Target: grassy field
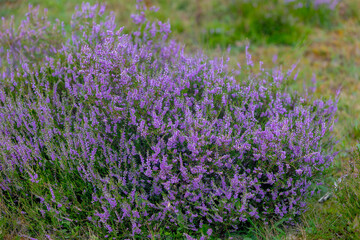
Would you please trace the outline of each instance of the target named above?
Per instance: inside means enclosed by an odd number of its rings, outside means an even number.
[[[233,236],[236,239],[360,239],[360,184],[359,179],[350,175],[359,171],[359,166],[355,163],[359,158],[356,148],[360,135],[360,13],[360,0],[343,0],[330,15],[321,12],[295,13],[297,19],[278,19],[279,16],[287,16],[291,14],[282,9],[274,11],[271,3],[253,8],[247,5],[236,5],[237,1],[227,0],[201,0],[197,1],[185,0],[174,1],[160,0],[147,0],[146,4],[159,6],[160,10],[154,15],[162,20],[168,19],[172,26],[172,37],[185,44],[189,52],[201,49],[208,55],[213,57],[229,55],[234,66],[236,62],[245,63],[245,47],[248,42],[255,62],[262,61],[267,69],[280,64],[286,69],[296,62],[299,75],[293,86],[301,91],[304,83],[310,85],[314,76],[317,78],[315,96],[326,98],[335,97],[337,90],[341,88],[337,117],[338,121],[335,125],[335,135],[339,141],[337,148],[339,155],[325,178],[326,184],[318,187],[319,192],[315,194],[307,212],[298,225],[288,229],[284,229],[275,223],[270,227],[254,229],[252,233],[241,236]],[[78,0],[69,1],[55,0],[34,0],[30,1],[10,0],[0,0],[0,16],[7,18],[14,14],[16,20],[22,18],[26,12],[28,3],[48,8],[50,18],[58,18],[68,23],[75,5],[82,3]],[[121,0],[107,0],[107,8],[115,12],[119,26],[130,25],[129,14],[134,8],[134,4]],[[334,181],[346,174],[350,176],[341,182],[335,196],[321,204],[317,200],[326,193],[334,189]],[[266,12],[272,12],[274,21],[270,23],[263,19]],[[6,239],[21,239],[15,229]],[[270,28],[275,28],[272,32],[266,32]],[[227,46],[231,47],[227,54]]]

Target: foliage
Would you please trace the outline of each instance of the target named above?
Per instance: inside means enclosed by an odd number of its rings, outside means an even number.
[[[349,161],[347,173],[337,180],[336,186],[332,185],[333,186],[327,190],[332,193],[332,198],[326,202],[321,204],[317,203],[311,203],[313,209],[304,215],[304,232],[306,232],[306,237],[312,239],[360,239],[360,234],[359,230],[360,198],[359,186],[360,181],[359,177],[360,163],[360,145],[358,144]]]
[[[339,189],[336,193],[336,203],[341,217],[346,225],[344,226],[343,231],[343,236],[347,239],[360,239],[360,178],[359,174],[360,168],[360,144],[358,143],[354,152],[353,158],[350,162],[350,171],[348,176],[342,184],[340,184]]]
[[[248,39],[253,43],[264,44],[277,44],[294,45],[305,39],[311,30],[308,26],[314,26],[329,27],[335,24],[336,17],[336,9],[337,1],[283,0],[259,0],[251,1],[244,0],[240,1],[232,1],[226,5],[221,2],[215,2],[218,4],[212,8],[218,10],[212,14],[219,16],[210,20],[205,25],[205,31],[203,35],[203,41],[206,46],[210,47],[234,45],[238,42]]]
[[[223,59],[210,59],[200,53],[192,55],[186,54],[182,46],[169,38],[170,24],[146,19],[146,6],[139,5],[137,14],[132,15],[133,21],[140,26],[138,30],[125,35],[122,28],[116,29],[113,15],[103,16],[104,6],[85,4],[73,14],[71,34],[56,38],[63,43],[39,45],[40,40],[27,37],[27,31],[42,40],[42,31],[52,25],[47,22],[24,22],[17,31],[10,24],[1,29],[2,39],[9,39],[16,35],[18,40],[13,43],[4,40],[1,45],[9,58],[3,68],[0,89],[0,135],[1,205],[5,206],[1,211],[10,219],[23,218],[28,224],[27,235],[43,238],[48,235],[64,238],[68,236],[75,237],[80,224],[85,225],[101,238],[153,238],[161,236],[206,238],[245,228],[255,221],[271,222],[275,221],[294,222],[306,208],[306,199],[310,195],[309,186],[317,182],[317,178],[331,163],[335,155],[333,148],[335,142],[330,135],[332,128],[337,101],[314,99],[308,94],[300,95],[286,88],[294,69],[284,72],[279,67],[265,72],[260,63],[260,73],[255,73],[251,55],[246,51],[247,65],[232,70]],[[29,19],[37,19],[37,10],[30,10]],[[17,220],[6,222],[6,228],[14,228]],[[44,58],[29,58],[38,53]]]

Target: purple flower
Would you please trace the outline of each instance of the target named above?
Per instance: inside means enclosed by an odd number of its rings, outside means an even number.
[[[39,180],[36,179],[38,179],[38,175],[36,173],[33,175],[32,176],[29,172],[30,177],[30,181],[34,183],[39,183]]]
[[[325,102],[315,99],[309,90],[303,95],[291,91],[286,85],[295,67],[285,72],[280,68],[267,70],[262,67],[260,73],[255,75],[251,69],[255,64],[246,46],[247,68],[231,70],[228,59],[212,59],[202,54],[187,53],[182,44],[168,38],[171,31],[169,22],[149,21],[145,4],[140,2],[136,13],[130,16],[139,27],[129,34],[116,27],[114,15],[106,15],[104,6],[84,4],[73,15],[69,34],[62,31],[62,23],[52,23],[40,16],[37,9],[30,8],[29,13],[18,29],[13,29],[13,20],[2,24],[0,34],[1,80],[0,89],[0,151],[1,189],[16,194],[23,192],[37,196],[39,190],[22,183],[22,178],[38,184],[40,176],[50,191],[51,202],[40,197],[39,209],[42,216],[74,218],[73,224],[84,219],[85,210],[90,224],[104,236],[123,230],[128,236],[141,237],[143,229],[162,227],[176,230],[181,224],[195,232],[208,224],[208,237],[219,227],[239,229],[251,218],[261,218],[264,222],[300,214],[305,210],[307,197],[311,194],[310,186],[331,163],[336,155],[333,149],[335,142],[330,136],[338,100]],[[29,175],[29,166],[37,172]],[[241,77],[243,82],[236,81]],[[188,239],[194,238],[185,234]]]

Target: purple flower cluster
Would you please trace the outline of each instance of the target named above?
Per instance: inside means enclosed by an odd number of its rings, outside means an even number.
[[[122,28],[116,30],[113,15],[103,17],[104,7],[85,5],[74,14],[72,30],[69,36],[62,32],[63,40],[61,44],[44,41],[42,31],[51,25],[35,28],[19,28],[16,32],[11,24],[0,32],[1,49],[9,55],[0,84],[0,180],[1,198],[24,190],[23,180],[30,186],[49,186],[47,193],[40,196],[29,188],[28,193],[37,196],[43,209],[42,214],[49,213],[59,219],[90,221],[103,235],[116,236],[120,233],[144,236],[164,226],[174,230],[180,226],[196,232],[206,224],[212,228],[207,233],[240,228],[250,219],[268,221],[272,219],[294,219],[306,209],[306,198],[309,194],[309,187],[332,161],[335,155],[332,149],[335,142],[328,136],[333,124],[337,101],[312,100],[308,95],[302,96],[288,90],[286,84],[292,71],[284,72],[279,68],[267,71],[262,69],[256,74],[251,71],[254,65],[247,51],[248,65],[233,71],[224,59],[210,59],[202,54],[187,54],[182,46],[167,37],[171,30],[169,23],[147,21],[145,6],[139,6],[139,13],[131,18],[140,25],[138,30],[130,34],[124,34]],[[88,187],[74,191],[75,197],[61,195],[64,190],[59,186],[70,176]],[[87,216],[74,214],[81,211],[76,205],[78,198],[88,199]],[[42,60],[31,66],[33,54],[44,56]],[[20,40],[9,46],[5,38]],[[18,64],[14,67],[15,58]]]
[[[45,56],[55,55],[61,46],[63,38],[65,37],[64,24],[57,20],[56,23],[51,23],[47,18],[47,11],[45,8],[43,16],[39,14],[39,7],[35,8],[30,5],[25,18],[16,29],[13,15],[9,21],[2,17],[2,23],[0,27],[0,69],[2,69],[2,73],[0,79],[14,78],[14,73],[21,70],[18,68],[23,68],[26,72],[32,63],[40,61]]]

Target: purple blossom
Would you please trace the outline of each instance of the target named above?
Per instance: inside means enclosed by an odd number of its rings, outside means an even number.
[[[146,19],[146,8],[140,2],[139,11],[131,17],[139,26],[138,34],[125,34],[121,29],[117,32],[113,14],[105,15],[103,6],[84,4],[73,14],[71,34],[64,35],[60,25],[45,21],[33,26],[28,19],[14,33],[19,40],[13,48],[6,44],[15,37],[6,30],[12,29],[12,20],[0,30],[1,45],[6,51],[1,52],[3,68],[0,90],[0,147],[1,191],[17,192],[26,190],[28,194],[38,194],[31,188],[24,189],[21,179],[29,179],[36,183],[39,176],[50,189],[51,202],[39,196],[42,216],[46,213],[58,217],[71,213],[75,221],[82,221],[84,217],[76,201],[81,198],[90,216],[86,217],[102,235],[112,236],[120,229],[134,236],[145,237],[144,229],[161,223],[175,230],[181,224],[196,232],[205,223],[209,225],[208,236],[219,225],[233,230],[240,227],[251,218],[261,218],[266,222],[302,213],[306,208],[306,200],[310,193],[309,184],[330,165],[336,154],[332,151],[335,141],[326,134],[331,132],[337,101],[326,102],[312,98],[311,93],[302,95],[290,91],[286,86],[293,68],[288,71],[263,69],[259,75],[254,75],[250,69],[255,64],[246,46],[247,67],[233,72],[225,59],[209,59],[205,54],[187,54],[182,45],[167,37],[171,31],[170,24]],[[72,196],[61,196],[65,184],[61,181],[70,177],[85,187],[79,191],[65,191]],[[61,34],[52,42],[42,43],[45,34]],[[29,18],[39,22],[38,10],[30,8]],[[249,81],[237,82],[239,75],[247,76]],[[32,44],[27,35],[39,38]],[[30,167],[37,170],[34,175],[28,173]],[[25,56],[17,54],[20,49],[25,52]],[[32,67],[27,61],[35,62]],[[46,180],[43,174],[50,174]]]
[[[30,181],[34,183],[39,183],[39,180],[36,179],[38,179],[38,175],[36,173],[33,175],[29,173],[30,177]]]

